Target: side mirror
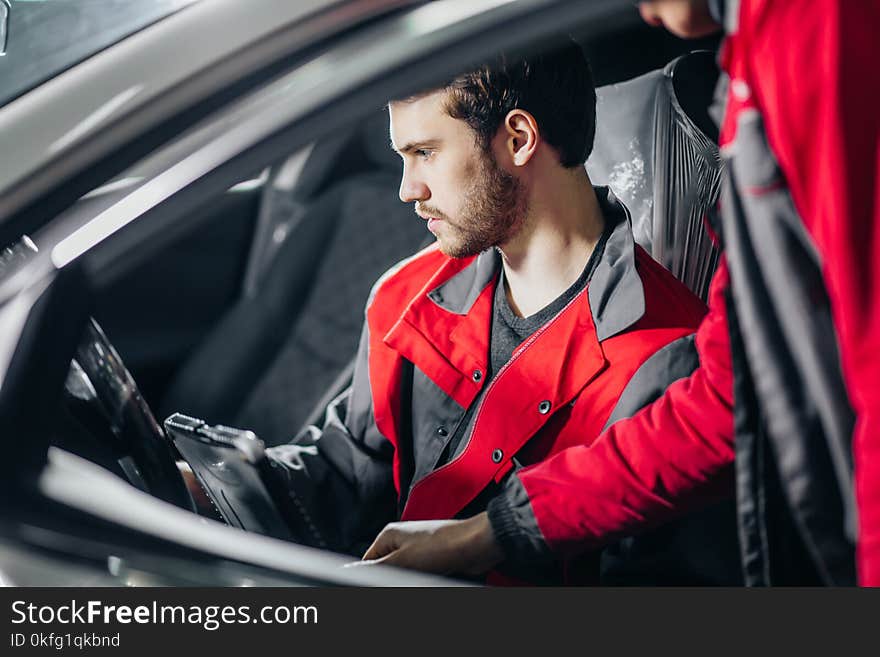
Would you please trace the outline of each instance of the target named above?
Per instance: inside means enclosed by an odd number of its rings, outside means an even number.
[[[8,0],[0,0],[0,56],[5,56],[8,36],[8,25],[11,6]]]

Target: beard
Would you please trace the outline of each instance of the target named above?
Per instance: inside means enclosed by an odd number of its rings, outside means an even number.
[[[527,212],[527,205],[523,187],[519,180],[501,168],[489,150],[481,155],[479,169],[472,178],[472,183],[466,192],[463,204],[454,223],[448,216],[426,206],[419,207],[424,213],[444,220],[444,230],[438,236],[440,250],[449,257],[462,258],[476,255],[489,248],[503,244],[515,236],[524,223]]]

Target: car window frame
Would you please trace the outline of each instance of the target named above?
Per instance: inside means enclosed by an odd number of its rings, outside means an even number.
[[[40,128],[39,117],[63,116],[63,99],[86,83],[100,96],[85,115],[80,113],[65,121],[68,132],[39,137],[40,143],[23,157],[28,161],[11,172],[0,172],[0,245],[8,244],[48,223],[86,193],[108,181],[187,129],[276,75],[310,53],[350,31],[401,8],[421,4],[423,0],[333,0],[302,13],[289,10],[275,18],[270,10],[279,3],[288,7],[287,0],[265,0],[261,5],[264,25],[235,48],[225,51],[219,46],[204,54],[197,65],[187,65],[184,75],[161,72],[130,84],[117,81],[112,88],[102,86],[120,61],[134,63],[174,35],[189,34],[214,6],[228,10],[222,16],[230,16],[229,6],[240,7],[238,0],[217,0],[213,3],[197,3],[106,49],[0,109],[0,134],[11,135],[11,148],[19,135]],[[110,104],[139,86],[144,88],[97,121],[93,119]],[[61,109],[46,113],[44,108],[56,105]]]
[[[28,50],[32,44],[20,42],[25,36],[34,37],[37,30],[34,26],[29,26],[30,32],[20,32],[23,28],[17,20],[18,12],[47,10],[49,5],[58,5],[66,11],[78,12],[77,20],[87,24],[100,14],[111,16],[117,22],[111,22],[103,32],[90,32],[80,41],[68,41],[60,46],[61,55],[57,44],[48,44],[54,47],[50,52],[44,52],[36,72],[18,80],[13,79],[11,85],[0,94],[0,108],[80,63],[96,55],[117,43],[203,0],[165,0],[170,6],[159,8],[156,3],[146,2],[139,4],[125,2],[122,13],[110,11],[112,7],[105,7],[103,12],[85,3],[70,3],[63,0],[0,0],[8,7],[9,19],[5,56],[12,60],[20,49]],[[108,4],[115,0],[89,0],[93,3],[104,2]],[[27,64],[33,66],[33,62]]]
[[[295,69],[217,113],[180,140],[160,149],[152,158],[173,160],[101,214],[115,217],[114,222],[125,227],[87,250],[88,269],[103,283],[110,283],[139,265],[155,249],[168,242],[181,230],[187,214],[249,175],[257,176],[264,167],[382,106],[389,97],[403,97],[440,82],[500,50],[540,42],[558,36],[563,26],[584,25],[586,36],[631,24],[631,5],[623,0],[598,0],[587,5],[576,0],[533,0],[517,3],[499,2],[496,7],[439,30],[421,32],[413,29],[413,19],[425,21],[424,7],[399,12],[364,30],[347,36],[306,65],[312,70]],[[314,75],[315,70],[361,51],[370,39],[380,64],[334,72],[334,81],[325,83],[321,99],[289,97],[298,91],[295,78]],[[74,259],[62,249],[52,255],[57,267]],[[66,229],[55,227],[54,236],[46,241],[55,249]],[[167,158],[167,150],[179,148],[179,158]],[[466,3],[455,1],[463,17],[467,12]],[[143,188],[151,185],[163,191],[158,195]],[[180,146],[188,138],[197,146]],[[199,139],[199,130],[210,137]]]

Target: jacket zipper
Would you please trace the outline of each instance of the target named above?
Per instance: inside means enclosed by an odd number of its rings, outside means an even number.
[[[589,289],[589,283],[552,318],[529,337],[513,355],[509,361],[503,365],[489,383],[483,394],[476,412],[473,425],[466,438],[465,447],[460,454],[439,468],[431,472],[413,486],[408,497],[408,501],[412,499],[413,495],[421,485],[457,462],[467,453],[471,446],[474,431],[477,427],[484,408],[485,402],[495,384],[509,367],[547,330]]]

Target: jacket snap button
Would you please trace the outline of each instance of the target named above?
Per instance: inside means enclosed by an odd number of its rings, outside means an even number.
[[[446,437],[448,434],[448,430],[443,426],[441,426],[437,428],[437,434],[442,437]]]
[[[472,375],[473,381],[478,382],[482,379],[482,373],[481,371],[477,369],[478,370],[474,370]]]
[[[497,448],[493,450],[491,457],[493,462],[497,464],[501,462],[503,458],[503,451]]]
[[[551,404],[549,400],[545,400],[540,402],[538,406],[538,410],[540,414],[547,414],[551,408]]]

